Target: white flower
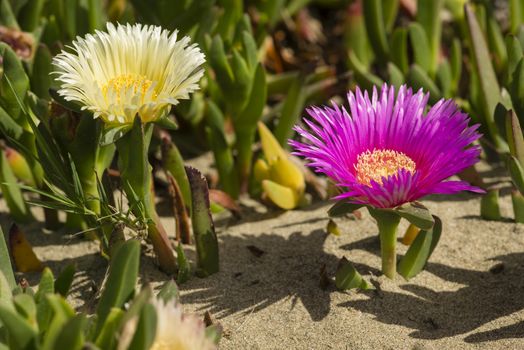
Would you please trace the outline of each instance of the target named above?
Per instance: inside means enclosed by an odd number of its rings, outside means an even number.
[[[205,333],[205,326],[202,320],[196,316],[191,314],[184,314],[181,306],[174,300],[166,303],[161,299],[155,299],[152,303],[155,307],[157,315],[157,326],[155,340],[150,350],[215,350],[216,346],[212,340]]]
[[[132,123],[137,112],[143,122],[154,121],[169,111],[170,105],[176,105],[180,99],[187,99],[192,92],[199,89],[198,83],[204,73],[200,66],[205,62],[204,55],[196,44],[190,44],[190,37],[185,37],[177,41],[177,31],[170,33],[160,27],[137,24],[133,25],[115,25],[107,23],[107,32],[98,31],[83,38],[78,37],[73,43],[73,52],[62,52],[53,59],[53,63],[56,68],[57,80],[62,83],[58,93],[69,101],[77,101],[86,109],[92,111],[95,118],[100,117],[106,122],[112,124],[121,124]]]

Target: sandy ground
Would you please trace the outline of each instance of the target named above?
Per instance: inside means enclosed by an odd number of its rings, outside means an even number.
[[[399,277],[394,282],[379,276],[379,249],[376,226],[367,212],[361,220],[338,220],[342,236],[329,235],[325,232],[327,203],[318,203],[306,209],[287,212],[266,211],[259,206],[245,209],[245,217],[239,221],[225,216],[217,219],[221,253],[221,272],[206,279],[193,278],[181,287],[181,299],[188,311],[203,313],[208,310],[222,323],[225,332],[220,349],[524,349],[524,225],[511,222],[511,199],[503,190],[502,207],[505,220],[501,222],[488,222],[479,220],[479,197],[466,194],[450,198],[431,198],[423,202],[445,223],[442,238],[425,271],[408,282]],[[62,232],[44,233],[38,223],[24,227],[37,255],[57,273],[70,262],[77,263],[78,271],[71,297],[78,309],[91,310],[107,264],[97,253],[97,244]],[[367,279],[376,281],[380,287],[378,291],[358,292],[339,292],[331,285],[324,291],[320,286],[320,270],[324,264],[330,276],[334,275],[338,260],[343,256],[347,257]],[[145,250],[142,266],[142,281],[157,284],[169,278],[155,268],[153,260]],[[9,219],[5,215],[0,219],[5,232]],[[173,219],[164,218],[166,226],[173,228]],[[38,276],[26,276],[32,282]],[[406,248],[400,245],[399,252],[404,252]]]

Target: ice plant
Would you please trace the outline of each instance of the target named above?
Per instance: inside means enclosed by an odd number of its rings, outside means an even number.
[[[176,30],[172,33],[157,26],[138,25],[115,25],[107,23],[107,32],[98,31],[94,34],[89,34],[84,38],[77,38],[73,43],[73,52],[63,52],[54,58],[53,63],[56,68],[57,80],[61,82],[61,87],[58,93],[69,101],[75,101],[81,104],[83,109],[93,112],[95,118],[99,117],[109,124],[132,124],[137,113],[144,123],[157,120],[167,113],[171,105],[176,105],[180,99],[187,99],[191,93],[199,88],[198,83],[204,72],[200,67],[204,62],[204,56],[196,44],[190,44],[190,38],[186,36],[179,40]]]
[[[189,350],[213,350],[217,348],[212,338],[206,336],[206,328],[204,322],[195,315],[189,314],[184,314],[182,306],[173,299],[167,302],[161,299],[156,299],[153,303],[157,316],[157,323],[155,339],[150,350],[178,349]]]
[[[349,111],[335,104],[331,107],[312,107],[307,110],[311,118],[304,119],[305,128],[296,125],[295,130],[304,138],[304,142],[291,140],[290,144],[295,150],[294,154],[307,158],[309,166],[333,179],[342,191],[337,197],[339,210],[345,205],[350,209],[366,206],[373,217],[377,220],[381,242],[382,268],[385,275],[393,279],[396,272],[396,230],[402,216],[424,230],[431,230],[435,220],[424,207],[414,201],[431,194],[448,194],[464,191],[483,192],[463,181],[447,180],[452,176],[476,163],[479,159],[480,147],[471,144],[481,136],[477,131],[478,125],[468,126],[470,118],[458,109],[452,100],[440,100],[426,112],[429,95],[420,90],[415,93],[405,86],[401,86],[396,96],[394,88],[384,85],[379,93],[374,87],[372,97],[358,89],[348,94]]]
[[[135,216],[142,219],[158,258],[160,267],[166,272],[172,274],[176,272],[176,263],[171,245],[157,215],[151,188],[152,184],[151,167],[148,161],[148,150],[152,134],[153,124],[170,125],[167,115],[172,105],[177,104],[180,99],[187,99],[191,93],[199,88],[198,83],[203,74],[201,66],[205,57],[196,44],[190,44],[190,37],[185,37],[179,40],[176,31],[171,33],[159,27],[138,24],[132,25],[115,25],[107,23],[107,32],[97,31],[73,42],[71,52],[63,52],[54,58],[53,63],[56,69],[56,78],[61,84],[58,94],[65,100],[81,105],[81,110],[92,112],[94,118],[100,118],[104,124],[104,130],[100,140],[102,144],[115,143],[118,151],[118,162],[123,187]]]
[[[166,301],[162,298],[158,297],[148,301],[157,318],[154,324],[151,346],[147,349],[154,350],[216,350],[217,346],[213,337],[214,333],[207,331],[205,324],[202,319],[192,314],[185,314],[176,297]],[[141,330],[139,326],[140,320],[136,317],[132,317],[124,324],[122,333],[119,338],[117,349],[128,349],[132,348],[131,344]],[[148,326],[151,326],[151,319],[149,319]]]

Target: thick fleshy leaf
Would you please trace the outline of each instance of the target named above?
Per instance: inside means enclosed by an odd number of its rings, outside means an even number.
[[[105,128],[102,133],[100,141],[100,146],[106,146],[112,144],[116,142],[128,133],[132,129],[132,125],[121,125],[119,126],[113,126],[109,128]]]
[[[290,88],[285,99],[281,114],[274,132],[274,136],[281,145],[286,145],[287,140],[292,136],[293,131],[292,129],[294,125],[299,118],[303,110],[306,98],[304,79],[301,75],[293,83]]]
[[[509,171],[511,177],[514,184],[519,191],[524,194],[524,171],[523,167],[520,163],[515,157],[511,156],[509,156],[507,160],[507,167]]]
[[[395,212],[399,215],[407,220],[414,225],[424,230],[430,230],[434,223],[434,218],[426,207],[420,203],[416,202],[412,202],[403,205],[399,207],[395,208]]]
[[[521,58],[517,64],[513,72],[511,80],[511,84],[509,87],[511,95],[511,99],[517,115],[522,116],[524,115],[524,58]]]
[[[442,98],[442,94],[440,90],[435,83],[421,67],[414,63],[410,68],[406,77],[406,81],[412,88],[417,89],[421,88],[430,93],[430,102],[435,103]]]
[[[17,140],[21,137],[23,133],[23,128],[3,109],[0,105],[0,130],[5,137],[11,138]]]
[[[517,116],[514,111],[508,111],[506,115],[506,123],[505,123],[507,139],[510,151],[510,154],[518,160],[523,167],[524,165],[524,138],[522,130]]]
[[[360,61],[353,51],[350,51],[348,55],[348,63],[350,68],[352,69],[355,76],[355,79],[361,88],[368,90],[370,90],[375,86],[380,86],[384,83],[381,78],[371,73]]]
[[[442,229],[442,222],[438,217],[434,216],[434,221],[435,223],[431,229],[427,230],[422,230],[417,236],[404,256],[400,261],[398,267],[398,273],[408,280],[415,276],[422,271],[436,246],[440,238]]]
[[[522,47],[518,38],[513,35],[508,35],[505,41],[507,52],[508,59],[507,66],[507,72],[506,81],[510,84],[513,77],[513,73],[515,70],[519,62],[523,57],[523,51]]]
[[[11,263],[9,252],[7,248],[6,238],[0,226],[0,272],[4,275],[5,280],[8,284],[8,290],[10,291],[16,287],[16,281],[14,277],[13,269]],[[2,297],[0,294],[0,300]]]
[[[27,239],[25,233],[15,224],[13,224],[10,229],[9,234],[9,246],[14,265],[17,271],[22,272],[38,272],[43,270],[44,266],[34,252],[31,245]]]
[[[377,57],[380,61],[384,61],[388,58],[389,52],[389,46],[387,38],[383,12],[383,0],[367,0],[362,2],[366,28],[370,42],[374,50]]]
[[[437,67],[440,54],[442,24],[442,20],[440,14],[444,1],[442,0],[425,0],[417,2],[417,20],[423,27],[427,39],[429,50],[429,62],[428,71],[431,75],[435,74]],[[416,42],[417,47],[422,42]]]
[[[79,350],[84,348],[85,338],[84,334],[84,330],[87,320],[85,314],[77,314],[77,315],[68,320],[64,325],[57,338],[55,342],[55,349],[60,348],[74,350]]]
[[[328,215],[331,217],[337,217],[346,215],[351,213],[365,206],[363,204],[359,204],[351,203],[344,201],[339,201],[333,205],[328,211]]]
[[[186,169],[191,187],[193,211],[192,220],[194,237],[197,253],[197,273],[201,276],[208,276],[219,271],[219,253],[218,242],[210,209],[207,181],[200,171],[191,167],[186,167]]]
[[[288,210],[294,209],[298,204],[298,200],[295,193],[291,188],[283,186],[277,183],[270,180],[263,180],[262,185],[263,191],[274,204],[283,209]]]
[[[54,283],[54,287],[55,291],[64,297],[66,297],[69,292],[71,286],[76,272],[76,266],[73,264],[69,264],[62,270],[56,279]]]
[[[452,43],[449,59],[453,82],[452,85],[456,91],[458,87],[459,82],[461,78],[462,70],[462,66],[463,56],[461,43],[459,39],[455,38]]]
[[[506,67],[508,57],[507,56],[507,52],[504,40],[500,26],[496,17],[489,14],[486,18],[486,29],[488,42],[490,50],[493,56],[493,62],[498,71]]]
[[[491,137],[498,148],[502,146],[501,140],[495,123],[493,117],[496,106],[501,100],[500,86],[497,79],[495,71],[492,64],[491,57],[487,44],[474,12],[469,4],[465,4],[465,12],[469,31],[471,52],[475,62],[475,66],[479,79],[481,102],[483,106],[484,116]]]
[[[405,78],[403,74],[400,70],[394,63],[390,62],[389,61],[387,66],[388,70],[388,73],[391,84],[394,86],[400,87],[401,85],[405,83]]]
[[[288,157],[284,158],[279,157],[270,167],[269,172],[269,179],[283,186],[291,188],[296,194],[297,198],[301,197],[304,192],[305,188],[305,183],[304,176],[302,172]]]
[[[10,116],[16,120],[20,120],[20,124],[22,124],[21,120],[23,112],[23,102],[29,89],[29,79],[26,74],[22,64],[20,60],[10,47],[6,44],[0,41],[0,56],[2,59],[0,62],[0,71],[2,72],[0,75],[0,105]]]
[[[164,129],[171,130],[177,130],[178,128],[178,124],[174,118],[173,118],[169,115],[164,115],[163,117],[159,118],[153,122],[156,125]]]
[[[117,340],[115,336],[116,333],[121,324],[122,319],[124,315],[124,311],[119,308],[111,308],[109,313],[102,327],[100,332],[96,338],[95,344],[98,348],[103,349],[112,349],[114,344]]]
[[[177,181],[175,180],[170,171],[167,171],[167,175],[169,186],[168,191],[171,198],[173,212],[176,222],[176,239],[181,242],[185,244],[191,244],[191,232],[190,219],[181,190]]]
[[[235,162],[232,151],[226,139],[224,128],[225,118],[221,111],[215,103],[209,100],[207,104],[206,113],[206,119],[207,123],[206,132],[207,138],[211,149],[212,149],[217,168],[222,189],[234,198],[237,198],[239,193],[239,188],[238,173],[235,168]]]
[[[432,76],[435,72],[432,67],[432,55],[428,38],[425,31],[423,26],[419,23],[413,22],[408,27],[410,41],[411,45],[414,55],[414,62],[426,72],[427,74]],[[429,1],[434,1],[432,0],[426,0]]]
[[[407,229],[402,239],[402,244],[407,245],[411,245],[419,233],[420,232],[420,228],[412,224],[410,224]]]
[[[179,290],[177,285],[174,281],[170,280],[166,282],[165,282],[156,297],[163,300],[165,304],[171,301],[172,300],[176,300],[178,303],[179,295]]]
[[[513,190],[511,194],[513,209],[514,214],[514,218],[517,223],[524,223],[524,195],[522,195],[519,191],[515,190]]]
[[[47,46],[40,44],[36,50],[33,62],[33,68],[31,78],[31,89],[38,97],[50,100],[51,96],[50,96],[49,92],[52,82],[52,77],[50,73],[52,72],[52,55],[50,51]],[[38,2],[43,3],[43,0],[38,0]]]
[[[509,6],[510,28],[512,33],[517,33],[518,29],[524,22],[524,5],[521,0],[509,0]]]
[[[56,294],[47,294],[46,298],[53,311],[48,327],[46,331],[46,335],[43,339],[42,350],[51,350],[56,348],[58,344],[58,340],[65,326],[75,315],[73,308],[60,296]]]
[[[340,236],[341,233],[339,228],[338,227],[338,226],[334,220],[330,219],[327,224],[326,227],[326,231],[330,234],[332,234],[336,236]]]
[[[344,256],[340,261],[336,273],[335,278],[336,288],[343,290],[353,289],[357,288],[365,290],[372,288],[363,278],[360,274]]]
[[[184,167],[184,161],[176,145],[168,138],[166,137],[162,139],[161,153],[162,155],[162,167],[171,174],[176,181],[182,195],[184,204],[189,208],[188,210],[190,214],[191,201],[191,197],[189,181]]]
[[[269,165],[270,166],[280,158],[286,158],[287,155],[278,141],[264,123],[260,122],[258,124],[258,130],[264,156]]]
[[[404,28],[400,27],[396,28],[392,35],[391,42],[392,40],[391,51],[391,58],[393,62],[404,74],[407,73],[409,67],[408,48],[408,31]]]
[[[31,213],[23,196],[21,189],[17,184],[17,180],[8,162],[5,152],[1,151],[0,158],[0,188],[2,189],[2,193],[9,210],[10,214],[16,222],[23,223],[30,222],[33,218]]]
[[[98,317],[97,324],[98,331],[104,323],[106,318],[113,307],[121,307],[131,298],[135,291],[135,287],[138,275],[139,262],[140,258],[140,243],[136,240],[129,240],[118,246],[110,261],[108,276],[103,287],[99,304],[96,311]]]
[[[131,342],[128,349],[150,349],[155,339],[156,332],[157,326],[157,314],[154,306],[148,303],[144,305],[140,312],[138,322]]]
[[[486,195],[483,196],[481,200],[481,207],[480,214],[483,219],[488,220],[493,220],[497,221],[501,219],[501,215],[499,203],[499,189],[492,189],[487,191]]]
[[[452,94],[454,90],[452,74],[450,65],[447,59],[444,59],[438,67],[437,74],[436,76],[439,87],[442,92],[444,98],[452,98]]]
[[[36,343],[38,334],[36,329],[32,325],[13,309],[6,305],[0,304],[0,320],[4,329],[9,335],[9,347],[12,349],[27,349],[36,348]]]
[[[177,278],[177,283],[181,284],[189,280],[189,279],[191,275],[191,266],[186,256],[181,243],[180,243],[176,246],[177,258],[178,271]]]

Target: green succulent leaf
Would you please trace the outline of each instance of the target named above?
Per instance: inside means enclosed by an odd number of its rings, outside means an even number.
[[[360,87],[366,90],[371,90],[375,86],[382,86],[384,82],[381,78],[373,74],[361,63],[357,57],[354,52],[350,51],[348,55],[348,63],[350,67],[354,72],[356,80]]]
[[[6,238],[0,226],[0,272],[5,280],[6,281],[0,281],[0,283],[7,283],[7,285],[1,285],[0,290],[5,290],[10,292],[8,293],[2,293],[0,296],[1,301],[5,295],[10,294],[11,290],[13,290],[16,286],[16,281],[14,275],[9,252],[7,248]]]
[[[96,339],[95,343],[98,348],[103,349],[112,349],[117,339],[116,339],[115,335],[118,331],[121,325],[124,314],[124,311],[119,308],[111,308],[107,317]]]
[[[3,196],[8,207],[10,214],[17,223],[26,223],[31,221],[33,217],[24,198],[20,187],[15,184],[17,184],[17,180],[6,158],[5,152],[0,151],[0,186]]]
[[[182,244],[178,244],[176,248],[177,254],[177,263],[179,268],[177,278],[177,283],[181,284],[185,282],[190,279],[191,273],[191,267],[189,262],[186,257],[185,253],[183,249]]]
[[[397,214],[409,221],[409,222],[423,230],[429,230],[434,224],[434,217],[426,207],[420,203],[416,202],[410,202],[394,209]]]
[[[422,68],[416,64],[412,64],[406,78],[407,83],[415,89],[419,89],[421,88],[430,93],[430,103],[435,103],[442,98],[442,94],[440,90],[434,82]]]
[[[419,0],[417,3],[417,21],[422,25],[428,44],[429,54],[427,57],[429,60],[427,70],[432,77],[436,72],[440,53],[442,22],[440,14],[444,1],[442,0]],[[425,46],[422,41],[420,42],[413,42],[415,54],[417,56],[417,47]],[[422,65],[423,68],[426,68]]]
[[[304,107],[305,101],[306,103],[304,77],[300,76],[292,83],[283,105],[282,112],[274,131],[274,135],[279,142],[283,147],[287,146],[287,141],[292,135],[293,130],[292,129],[300,116]]]
[[[515,158],[519,161],[521,165],[524,165],[524,138],[520,123],[518,118],[514,111],[508,111],[506,115],[505,121],[506,135],[509,147],[510,153]]]
[[[488,128],[491,137],[497,148],[503,147],[504,143],[501,139],[495,122],[493,117],[496,106],[502,100],[500,86],[497,79],[485,38],[477,20],[477,18],[470,5],[466,4],[465,11],[469,32],[471,52],[475,62],[475,68],[479,78],[480,96],[480,100],[484,114],[484,118]]]
[[[502,218],[499,203],[499,189],[492,189],[487,191],[487,193],[482,197],[481,202],[481,209],[480,213],[482,218],[486,220],[491,220],[498,221]],[[510,158],[514,159],[513,157]],[[519,169],[522,170],[522,168]]]
[[[366,28],[369,38],[369,40],[375,52],[377,58],[382,61],[388,60],[389,52],[389,47],[383,13],[383,0],[367,0],[362,2]]]
[[[391,41],[392,42],[391,49],[391,58],[393,62],[404,74],[408,71],[409,67],[408,48],[408,32],[405,28],[399,27],[394,30]]]
[[[219,271],[219,253],[218,242],[214,227],[213,219],[210,212],[209,195],[206,178],[196,169],[191,167],[186,167],[186,171],[191,185],[193,212],[192,220],[194,237],[197,253],[197,274],[204,276],[208,276]]]
[[[0,62],[0,86],[0,106],[13,118],[23,125],[23,121],[21,119],[23,116],[23,110],[21,104],[21,102],[25,97],[29,89],[29,80],[21,62],[15,53],[7,44],[0,42],[0,56],[2,59]]]
[[[104,284],[99,304],[96,311],[98,318],[98,330],[104,324],[105,320],[113,307],[122,307],[133,295],[135,291],[135,287],[138,276],[138,272],[140,256],[140,243],[136,240],[128,240],[116,248],[116,250],[110,261],[108,276]]]
[[[423,26],[416,22],[414,22],[409,25],[408,29],[411,46],[414,54],[414,62],[421,68],[431,77],[435,72],[432,68],[432,57],[430,45],[426,34]]]
[[[25,319],[13,309],[6,305],[0,304],[0,321],[3,325],[4,330],[9,334],[9,349],[18,350],[35,348],[38,334],[36,329]]]
[[[54,287],[55,291],[64,297],[66,297],[69,292],[71,286],[74,279],[74,276],[76,272],[76,266],[73,264],[69,264],[63,269],[56,279],[54,283]]]
[[[347,259],[343,257],[340,262],[336,272],[335,279],[336,287],[341,290],[345,290],[358,288],[363,290],[372,289],[372,287],[364,280],[360,274]]]
[[[365,206],[363,205],[365,204],[348,203],[350,202],[343,201],[339,201],[333,205],[328,211],[328,215],[331,217],[338,217],[350,214],[355,211]]]
[[[86,325],[86,316],[82,314],[78,314],[71,318],[64,324],[62,329],[59,334],[55,342],[55,349],[60,348],[74,350],[79,350],[84,348],[85,340],[84,333],[84,329]]]
[[[166,303],[170,302],[172,300],[178,301],[179,295],[179,290],[177,285],[174,281],[170,280],[165,282],[158,294],[157,298],[161,299]]]
[[[133,350],[150,349],[155,339],[157,324],[157,314],[154,306],[148,303],[143,306],[140,312],[138,323],[133,337],[128,349]]]
[[[440,238],[442,229],[442,222],[437,216],[433,216],[434,220],[434,225],[429,229],[420,231],[404,256],[399,262],[398,269],[399,274],[408,280],[415,276],[422,271],[436,246]]]
[[[184,203],[190,210],[191,206],[191,195],[189,181],[186,174],[184,166],[184,162],[183,158],[175,144],[168,138],[163,138],[162,141],[161,151],[162,157],[162,164],[163,168],[171,174],[175,180],[179,187],[182,194],[183,199]]]
[[[524,194],[524,170],[518,159],[513,156],[509,156],[507,160],[507,166],[511,177],[514,184],[520,192]]]

